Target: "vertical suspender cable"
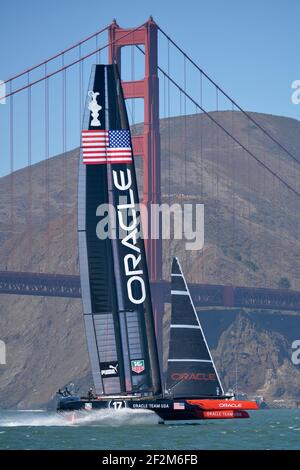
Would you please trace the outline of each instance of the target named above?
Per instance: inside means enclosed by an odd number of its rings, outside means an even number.
[[[65,262],[66,258],[66,235],[65,228],[66,224],[65,215],[65,201],[66,169],[66,70],[63,70],[62,73],[62,247],[63,253],[62,258]],[[64,55],[62,55],[62,66],[64,66]]]
[[[96,56],[96,62],[97,64],[101,64],[101,51],[99,50],[100,48],[99,44],[100,42],[100,36],[98,33],[96,36],[96,50],[98,50],[98,52]]]
[[[135,46],[131,46],[131,81],[134,82],[135,80]],[[135,127],[136,120],[135,119],[135,99],[132,99],[131,102],[132,123],[133,127]]]
[[[281,214],[283,213],[281,207],[281,187],[278,181],[277,182],[278,192],[277,190],[278,197],[278,202],[277,206],[279,209],[280,218],[282,216]],[[279,274],[284,272],[282,262],[283,262],[283,258],[282,253],[283,255],[284,244],[281,249],[280,247],[279,250],[279,268],[280,272]],[[279,146],[277,146],[278,150],[278,173],[280,174],[282,173],[281,162],[281,157],[280,150]],[[283,233],[280,234],[280,238],[282,245],[284,242],[285,238]],[[282,225],[280,222],[280,228],[281,232],[282,232]],[[279,276],[279,280],[281,276]],[[273,286],[276,287],[278,286]]]
[[[167,107],[166,102],[167,95],[166,94],[166,76],[163,76],[163,115],[165,120],[167,116],[167,110],[166,112]]]
[[[200,204],[203,204],[203,200],[201,182],[201,176],[200,178],[201,172],[201,135],[199,131],[199,121],[200,116],[197,106],[195,106],[194,110],[194,117],[195,117],[194,121],[193,130],[198,128],[198,131],[196,137],[197,146],[196,153],[196,166],[195,170],[196,176],[196,187],[199,187],[200,194],[196,194],[197,198],[195,201],[197,205],[199,202],[198,196],[200,196]],[[194,273],[193,279],[191,279],[191,282],[199,282],[203,277],[203,265],[202,267],[203,259],[203,249],[199,252],[200,260],[199,271]],[[200,181],[200,187],[198,186]]]
[[[264,239],[263,247],[264,259],[268,258],[267,257],[268,249],[268,244],[266,240],[266,236],[267,230],[266,224],[268,223],[268,219],[269,218],[264,215],[264,210],[265,212],[267,206],[266,181],[266,171],[267,170],[263,169],[263,190],[262,195],[263,205],[262,220],[263,228],[262,226],[263,232],[263,241]],[[267,278],[268,276],[267,265],[265,262],[264,269],[265,273],[264,278],[264,287],[267,287]],[[262,159],[264,163],[266,163],[265,146],[263,143],[263,152]],[[266,138],[264,135],[264,139]]]
[[[217,263],[216,268],[217,280],[218,284],[221,280],[218,276],[221,276],[221,273],[219,269],[222,254],[222,250],[220,245],[219,226],[219,220],[221,212],[220,209],[220,200],[219,187],[220,159],[219,136],[219,128],[217,125],[216,132],[216,201],[216,241],[216,251],[217,255],[216,259]],[[219,99],[218,88],[216,88],[216,111],[218,117],[219,111]],[[218,252],[221,254],[218,256]],[[219,257],[220,261],[217,261]]]
[[[248,240],[247,246],[248,244],[248,252],[247,257],[249,262],[248,267],[248,284],[250,287],[251,283],[251,272],[253,269],[251,247],[252,242],[251,233],[252,232],[251,227],[251,199],[252,193],[251,188],[250,167],[251,169],[250,162],[250,158],[248,152],[247,155],[247,165],[246,169],[247,173],[248,200],[248,220],[247,224],[248,228],[248,232],[247,236]],[[250,125],[249,118],[247,118],[247,149],[249,149],[250,141]]]
[[[236,211],[235,196],[236,178],[235,149],[235,145],[234,141],[229,139],[229,142],[231,142],[231,151],[232,173],[232,254],[235,259],[239,262],[240,253],[237,252],[236,241]],[[235,108],[233,103],[231,101],[231,132],[234,136],[234,132],[235,126],[234,127],[235,120]],[[234,282],[237,283],[239,279],[235,279]]]
[[[168,131],[168,185],[169,201],[169,205],[171,201],[170,196],[171,198],[171,124],[170,120],[171,120],[170,99],[170,82],[168,79],[167,96],[167,109]],[[170,42],[168,39],[167,61],[167,65],[168,75],[170,75]]]
[[[11,232],[13,232],[14,226],[13,228],[14,222],[14,167],[14,103],[13,105],[14,99],[14,95],[10,96],[10,216]],[[12,82],[10,82],[10,92],[12,92]]]
[[[198,117],[198,121],[200,125],[200,131],[199,133],[200,139],[200,186],[201,204],[204,204],[204,170],[203,147],[203,128],[205,120],[203,119],[205,118],[204,114],[199,112],[198,108],[196,107],[197,110],[199,114]],[[201,281],[203,284],[204,280],[204,274],[205,270],[204,265],[204,246],[201,252]],[[203,75],[201,71],[200,74],[200,105],[203,106]]]
[[[82,126],[83,114],[83,62],[82,60],[78,63],[79,77],[79,134],[80,136]],[[81,46],[80,44],[78,50],[79,58],[80,60],[82,56],[81,51]]]
[[[167,156],[168,168],[168,175],[167,179],[168,179],[167,185],[168,189],[167,188],[169,197],[168,199],[169,205],[170,207],[172,203],[172,194],[175,194],[175,191],[172,191],[171,184],[171,91],[170,87],[171,85],[169,80],[167,78],[167,87],[166,91],[167,95],[166,101],[167,105],[167,120],[168,124],[167,143],[168,152]],[[170,43],[168,39],[167,46],[167,65],[168,75],[170,75]],[[172,257],[173,251],[171,244],[169,244],[169,255],[168,257],[171,261]],[[175,125],[175,119],[173,119],[173,125]],[[173,167],[175,164],[173,159],[173,161]],[[174,180],[173,183],[174,185]]]
[[[45,222],[46,230],[46,254],[45,258],[47,262],[48,270],[50,265],[50,252],[49,254],[50,246],[50,235],[49,231],[50,227],[50,193],[49,189],[50,185],[49,180],[49,123],[49,91],[47,75],[47,62],[45,65],[45,82],[44,80],[45,88],[45,182],[46,204],[46,217],[45,215],[46,223]]]
[[[184,172],[184,186],[183,195],[184,199],[187,191],[187,148],[186,150],[187,144],[187,115],[186,117],[187,109],[186,87],[187,83],[186,82],[187,77],[186,76],[186,57],[184,57],[184,93],[185,91],[184,100],[184,161],[185,165]],[[187,250],[185,250],[185,269],[187,269]],[[185,200],[183,200],[184,204]]]
[[[186,149],[187,139],[187,115],[186,117],[187,109],[187,103],[186,94],[184,96],[184,136],[185,150],[184,154],[185,162],[185,169],[184,178],[185,190],[186,192],[187,176],[187,154]],[[186,92],[186,59],[184,56],[184,88],[185,94]]]
[[[27,150],[27,159],[28,169],[27,173],[28,177],[28,200],[27,204],[28,208],[28,215],[27,219],[28,231],[28,260],[29,258],[28,269],[33,272],[33,260],[32,258],[33,254],[32,250],[33,244],[33,238],[32,215],[32,135],[31,131],[32,119],[31,93],[31,87],[29,86],[27,90],[27,109],[28,113],[27,122],[27,130],[28,134],[27,141],[28,145]],[[30,73],[28,72],[27,80],[30,84]]]

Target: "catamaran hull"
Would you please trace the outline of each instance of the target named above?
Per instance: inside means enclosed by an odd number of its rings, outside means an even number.
[[[57,412],[68,412],[83,411],[88,412],[111,409],[116,412],[126,409],[153,411],[160,419],[160,423],[169,422],[196,422],[201,420],[214,419],[233,419],[250,418],[246,410],[253,410],[258,408],[257,403],[249,401],[227,400],[186,400],[178,401],[167,399],[158,399],[154,400],[144,399],[98,399],[89,401],[84,399],[69,399],[67,398],[60,401],[57,408]]]

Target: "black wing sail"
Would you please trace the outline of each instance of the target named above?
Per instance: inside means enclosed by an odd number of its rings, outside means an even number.
[[[199,320],[188,288],[178,260],[174,258],[172,265],[171,295],[172,303],[170,334],[169,353],[166,385],[167,393],[175,397],[197,397],[220,396],[224,394],[223,388],[210,352]]]
[[[84,317],[88,347],[95,387],[97,394],[129,394],[133,393],[152,394],[161,394],[160,375],[148,276],[143,240],[137,236],[141,231],[140,222],[137,216],[136,206],[139,202],[129,126],[122,89],[116,65],[99,65],[93,66],[85,111],[79,172],[78,207],[78,222],[80,269]]]

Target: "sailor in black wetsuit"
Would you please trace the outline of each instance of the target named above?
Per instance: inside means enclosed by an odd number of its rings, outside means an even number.
[[[95,399],[96,398],[93,393],[93,389],[91,387],[88,392],[88,399],[91,400]]]
[[[60,396],[64,397],[72,396],[72,394],[68,389],[66,386],[65,389],[62,391],[60,388],[57,392],[57,394],[62,395]]]

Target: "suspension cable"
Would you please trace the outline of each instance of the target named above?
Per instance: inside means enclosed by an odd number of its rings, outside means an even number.
[[[300,165],[300,161],[283,145],[279,142],[260,124],[234,100],[212,79],[210,77],[185,51],[175,43],[175,41],[163,30],[158,25],[158,30],[176,47],[178,51],[182,53],[197,70],[203,74],[209,81],[211,83],[230,101],[234,104],[234,106],[246,116],[254,124],[266,135],[293,159],[296,163]]]
[[[279,175],[263,162],[251,151],[234,136],[222,125],[207,111],[195,100],[186,92],[160,67],[157,68],[161,71],[161,73],[165,74],[172,84],[178,88],[186,97],[204,113],[206,114],[208,118],[218,126],[227,135],[232,139],[244,150],[264,168],[271,174],[276,178],[285,186],[297,196],[300,197],[300,193],[295,189]]]
[[[50,62],[64,55],[79,46],[94,38],[94,37],[98,37],[101,33],[105,32],[109,27],[110,26],[106,26],[106,27],[102,29],[73,45],[62,51],[35,65],[11,77],[4,81],[4,84],[11,82],[16,79],[31,72],[36,69],[41,67]]]
[[[206,114],[208,118],[218,126],[227,135],[232,139],[264,168],[271,174],[276,178],[285,186],[297,196],[300,197],[300,193],[287,182],[283,178],[270,168],[267,164],[263,162],[252,152],[233,135],[221,124],[207,111],[203,107],[203,105],[201,105],[184,90],[175,80],[171,78],[169,74],[163,70],[159,65],[158,70],[167,77],[170,82],[186,97],[204,113]],[[145,56],[145,53],[141,47],[137,45],[136,46]],[[251,117],[248,118],[251,120]]]
[[[112,45],[116,42],[121,40],[138,30],[145,26],[146,23],[143,24],[134,29],[129,31],[123,35],[118,38],[95,50],[83,56],[79,59],[77,59],[70,63],[61,67],[53,72],[50,73],[46,76],[44,76],[28,84],[6,94],[3,98],[7,98],[22,91],[26,89],[30,86],[32,86],[61,72],[62,72],[84,60],[104,50]],[[61,53],[60,56],[64,56]]]

